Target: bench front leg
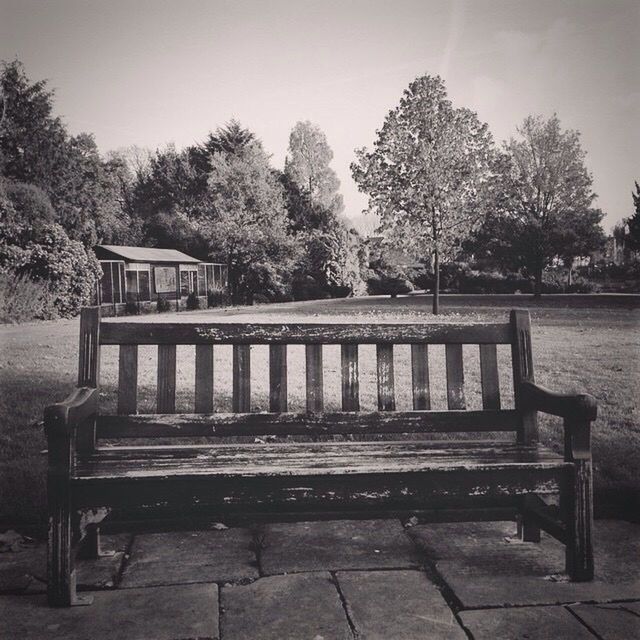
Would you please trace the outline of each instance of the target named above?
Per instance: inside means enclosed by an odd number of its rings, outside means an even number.
[[[47,587],[48,601],[51,606],[68,606],[84,604],[90,604],[93,598],[76,594],[75,554],[73,547],[71,477],[75,465],[76,433],[80,424],[95,413],[96,399],[97,393],[95,389],[80,388],[63,403],[50,406],[45,409],[45,428],[48,444],[48,471],[47,478],[48,512]]]
[[[574,582],[589,581],[594,578],[594,561],[592,536],[593,518],[592,463],[590,441],[590,422],[586,420],[574,420],[565,417],[565,460],[574,464],[562,492],[560,505],[563,518],[567,527],[566,558],[566,571]]]

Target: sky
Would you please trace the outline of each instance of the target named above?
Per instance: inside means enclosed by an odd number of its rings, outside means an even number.
[[[472,108],[489,127],[498,143],[511,137],[528,114],[558,115],[564,128],[580,130],[600,208],[605,212],[604,229],[632,213],[633,180],[640,180],[640,3],[636,0],[382,0],[172,0],[0,0],[0,60],[21,59],[31,80],[47,79],[56,92],[56,110],[72,133],[92,132],[102,152],[133,145],[154,149],[172,142],[179,148],[202,141],[208,133],[235,117],[261,139],[275,166],[283,168],[290,132],[297,121],[310,120],[323,130],[334,153],[332,165],[340,179],[346,215],[357,220],[368,202],[366,196],[358,191],[349,171],[356,147],[371,147],[388,111],[397,105],[405,88],[417,75],[441,74],[454,105]]]

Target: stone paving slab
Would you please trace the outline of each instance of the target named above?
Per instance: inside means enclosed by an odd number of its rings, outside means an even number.
[[[566,609],[560,606],[551,607],[529,607],[498,609],[489,609],[474,611],[464,611],[459,614],[463,624],[470,632],[474,640],[597,640],[595,636]]]
[[[598,605],[579,605],[570,607],[573,612],[591,629],[595,632],[601,640],[630,640],[640,638],[640,615],[628,610],[624,604],[615,606],[611,605],[602,606]]]
[[[27,545],[16,551],[0,554],[0,593],[46,593],[46,543],[41,542]],[[124,557],[124,553],[127,549],[132,537],[130,534],[119,534],[102,536],[104,550],[116,550],[116,555],[92,560],[76,560],[78,590],[89,590],[111,588],[116,585]]]
[[[67,608],[49,608],[44,595],[0,595],[0,640],[127,640],[178,640],[187,638],[218,639],[218,590],[215,584],[172,586],[170,587],[104,591],[94,593],[95,599],[93,605]]]
[[[586,583],[573,583],[558,575],[564,571],[564,546],[544,533],[541,543],[522,543],[510,538],[515,532],[514,523],[453,523],[418,526],[410,530],[412,536],[430,559],[435,560],[437,570],[465,607],[547,604],[632,599],[640,597],[640,525],[619,521],[600,521],[595,522],[594,536],[596,575],[594,581]]]
[[[271,640],[352,640],[351,630],[336,587],[328,572],[265,577],[249,585],[222,587],[221,592],[221,629],[223,640],[246,640],[250,639]]]
[[[367,571],[341,572],[337,573],[337,579],[353,623],[360,638],[368,640],[414,640],[418,638],[428,638],[432,640],[466,640],[467,636],[461,628],[439,590],[427,577],[423,572],[411,570],[407,571]]]
[[[246,582],[259,577],[255,553],[252,549],[252,536],[247,529],[231,528],[224,530],[161,533],[136,535],[131,550],[131,554],[122,576],[121,584],[123,588],[206,582]]]
[[[398,520],[368,520],[285,523],[265,526],[265,539],[261,557],[261,564],[264,574],[269,575],[307,571],[387,568],[416,568],[422,565],[422,559]]]

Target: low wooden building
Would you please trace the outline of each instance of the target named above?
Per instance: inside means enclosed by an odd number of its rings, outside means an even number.
[[[224,292],[227,287],[227,272],[226,265],[203,262],[178,250],[112,245],[97,245],[94,250],[102,268],[103,276],[97,287],[97,298],[100,305],[111,306],[116,314],[120,311],[119,306],[125,307],[127,302],[139,304],[143,309],[155,307],[159,299],[166,299],[174,309],[184,307],[188,296],[194,294],[201,299],[201,307],[207,307],[207,297],[210,292]]]

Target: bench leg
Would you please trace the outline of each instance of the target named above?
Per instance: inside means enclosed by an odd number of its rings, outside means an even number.
[[[592,534],[593,521],[592,504],[592,477],[591,460],[583,459],[574,460],[574,472],[568,483],[566,495],[562,497],[561,506],[567,527],[566,562],[566,570],[572,581],[580,582],[592,580],[594,575],[594,564]]]
[[[92,524],[86,526],[85,536],[79,549],[78,556],[84,559],[97,559],[103,557],[113,557],[115,554],[115,550],[106,550],[102,548],[100,529],[98,525]]]
[[[533,523],[527,513],[527,505],[530,498],[535,500],[536,496],[522,496],[521,512],[517,519],[517,536],[524,542],[533,542],[537,543],[541,541],[540,527]]]
[[[71,514],[69,498],[67,491],[57,492],[49,490],[47,577],[47,592],[49,605],[60,607],[91,604],[93,598],[89,596],[78,596],[76,590],[76,578],[72,537]]]

